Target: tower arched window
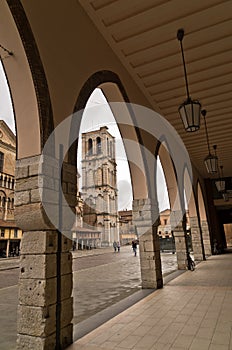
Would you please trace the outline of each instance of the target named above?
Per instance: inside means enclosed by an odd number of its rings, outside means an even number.
[[[102,148],[101,143],[101,138],[99,137],[98,136],[96,140],[97,142],[97,154],[100,154],[102,151],[101,146]]]
[[[93,142],[91,138],[88,140],[88,155],[92,155],[93,153]]]

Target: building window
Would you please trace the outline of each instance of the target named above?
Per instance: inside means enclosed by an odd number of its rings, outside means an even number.
[[[96,140],[97,142],[97,154],[100,154],[101,152],[101,138],[99,137],[98,136]]]
[[[164,219],[164,225],[167,225],[167,219]]]
[[[0,152],[0,172],[3,172],[4,160],[4,153],[2,152]]]
[[[3,237],[4,239],[5,234],[5,230],[3,229],[1,229],[1,237]]]
[[[18,230],[16,229],[14,229],[14,238],[17,238],[18,236]]]

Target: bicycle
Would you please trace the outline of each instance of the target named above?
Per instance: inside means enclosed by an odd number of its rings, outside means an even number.
[[[194,271],[195,269],[195,263],[192,259],[189,252],[187,252],[187,264],[188,270]]]

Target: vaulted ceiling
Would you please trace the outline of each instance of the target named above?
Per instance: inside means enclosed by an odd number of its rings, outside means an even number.
[[[179,42],[176,37],[178,28],[184,28],[185,34],[183,42],[191,99],[198,99],[207,111],[207,122],[210,144],[217,144],[219,161],[224,167],[224,176],[232,176],[232,164],[231,160],[232,146],[232,1],[212,0],[196,0],[192,1],[180,0],[167,1],[163,0],[77,0],[81,5],[117,55],[148,99],[155,110],[163,116],[175,127],[182,138],[196,167],[204,177],[208,177],[203,161],[208,153],[203,120],[199,131],[192,133],[185,132],[178,113],[178,107],[186,98],[186,93],[183,68]]]

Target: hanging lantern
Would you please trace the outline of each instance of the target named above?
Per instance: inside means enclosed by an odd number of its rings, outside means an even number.
[[[219,179],[215,181],[215,184],[217,188],[218,192],[225,192],[225,180],[223,178],[223,166],[220,166],[221,172],[219,170]]]
[[[218,158],[210,153],[209,154],[204,160],[205,165],[208,173],[211,174],[215,174],[217,173],[218,163]]]
[[[213,147],[215,151],[215,155],[212,155],[210,151],[209,140],[207,127],[206,120],[206,110],[202,110],[201,113],[204,118],[205,129],[206,135],[206,140],[209,153],[207,157],[204,160],[205,165],[208,173],[210,174],[214,174],[217,173],[218,169],[218,158],[216,154],[216,150],[217,146],[215,144]]]
[[[189,94],[188,82],[187,78],[187,74],[184,55],[182,42],[184,35],[184,31],[183,29],[179,29],[177,33],[177,38],[180,42],[183,63],[184,69],[185,82],[186,86],[187,98],[184,102],[184,103],[179,106],[178,110],[185,129],[188,132],[192,132],[197,131],[200,127],[200,122],[201,106],[200,102],[196,100],[192,100]]]

